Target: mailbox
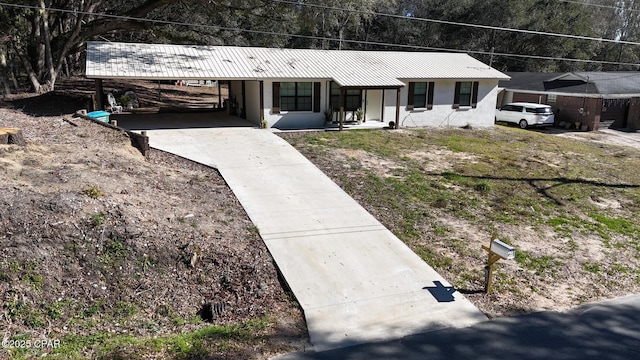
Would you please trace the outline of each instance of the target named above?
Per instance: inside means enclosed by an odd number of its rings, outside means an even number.
[[[515,249],[507,244],[501,241],[496,239],[491,242],[490,251],[495,254],[499,256],[503,259],[509,260],[515,258]]]
[[[496,239],[496,236],[491,238],[490,246],[482,245],[482,249],[486,250],[488,253],[487,265],[485,268],[485,291],[487,294],[491,290],[492,284],[492,278],[493,264],[500,259],[510,260],[515,258],[515,249],[511,246],[503,242]]]

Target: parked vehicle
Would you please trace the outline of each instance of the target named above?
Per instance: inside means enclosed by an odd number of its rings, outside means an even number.
[[[550,126],[554,124],[554,115],[550,105],[531,103],[518,102],[516,103],[509,103],[496,110],[495,119],[496,122],[505,122],[518,124],[520,128],[524,129],[530,126]]]

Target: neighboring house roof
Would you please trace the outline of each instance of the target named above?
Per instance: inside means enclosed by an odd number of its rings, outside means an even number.
[[[505,73],[511,77],[511,81],[500,81],[499,86],[511,90],[519,90],[535,92],[567,93],[580,94],[618,95],[633,94],[640,94],[640,72],[585,72],[551,73],[515,72]]]
[[[509,79],[506,75],[473,58],[467,54],[449,53],[361,51],[294,49],[218,46],[167,45],[131,43],[87,42],[86,74],[87,78],[120,79],[182,80],[209,79],[225,80],[276,79],[332,79],[342,86],[363,87],[400,87],[405,85],[400,79]]]

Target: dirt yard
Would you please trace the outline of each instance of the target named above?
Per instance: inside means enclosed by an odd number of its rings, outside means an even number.
[[[283,287],[270,254],[241,206],[216,170],[153,149],[147,160],[131,144],[125,132],[111,130],[101,125],[65,114],[85,107],[86,94],[75,95],[82,87],[80,82],[73,89],[33,98],[23,97],[0,107],[0,127],[15,127],[23,131],[28,146],[0,145],[0,247],[0,294],[3,300],[0,315],[4,338],[61,339],[63,359],[68,349],[74,355],[138,358],[149,352],[159,358],[199,354],[204,357],[245,358],[266,358],[274,354],[299,349],[307,340],[304,319],[295,299]],[[175,336],[189,337],[214,324],[220,326],[223,335],[205,337],[201,346]],[[170,350],[132,344],[126,336],[142,339],[163,339]],[[189,344],[174,351],[171,344],[181,341]],[[197,94],[193,98],[201,98],[202,89],[185,89]],[[103,347],[110,341],[119,341],[106,351]],[[189,94],[182,91],[181,105]]]

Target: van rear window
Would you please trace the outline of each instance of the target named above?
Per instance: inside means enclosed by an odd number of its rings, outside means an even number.
[[[530,113],[541,114],[548,114],[548,115],[552,114],[551,108],[547,107],[542,107],[544,108],[526,108],[526,112]]]

